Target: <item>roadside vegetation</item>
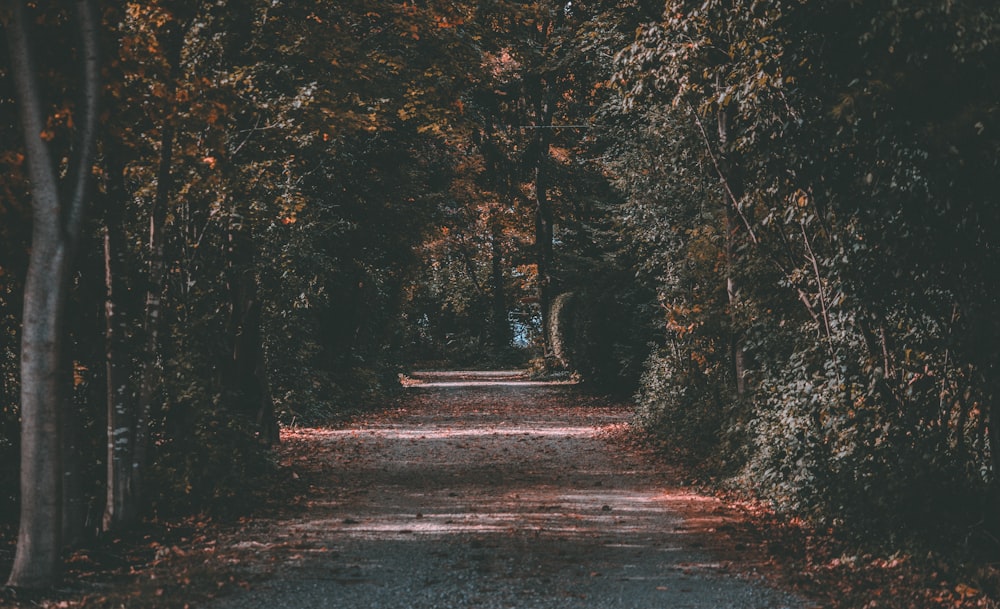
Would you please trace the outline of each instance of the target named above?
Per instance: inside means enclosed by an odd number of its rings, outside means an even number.
[[[0,530],[0,571],[15,588],[46,588],[58,581],[68,553],[167,519],[237,517],[281,470],[273,452],[280,426],[334,421],[379,403],[407,365],[521,367],[575,373],[591,391],[636,397],[636,431],[703,481],[750,498],[846,548],[838,565],[938,562],[960,572],[943,604],[998,597],[1000,420],[998,257],[1000,6],[972,0],[933,0],[820,3],[719,0],[429,3],[163,0],[111,4],[80,0],[71,4],[13,2],[0,10],[8,52],[0,59]]]

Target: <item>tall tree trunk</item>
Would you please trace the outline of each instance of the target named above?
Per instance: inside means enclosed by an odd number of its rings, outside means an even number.
[[[550,355],[551,349],[550,316],[552,296],[552,269],[553,247],[552,212],[551,207],[547,194],[546,170],[544,166],[544,159],[539,159],[538,164],[535,169],[535,241],[539,303],[543,330],[544,351],[545,355]]]
[[[541,312],[544,352],[546,356],[551,354],[550,318],[553,288],[552,282],[553,260],[553,212],[548,195],[548,168],[552,113],[551,107],[546,99],[546,84],[542,78],[538,78],[536,85],[536,130],[534,163],[535,243],[537,270],[539,304]]]
[[[253,416],[256,425],[258,437],[262,444],[269,447],[279,442],[280,436],[268,376],[261,324],[262,320],[263,306],[259,298],[256,278],[251,271],[244,271],[241,278],[243,284],[239,291],[241,296],[238,303],[239,331],[234,341],[233,366],[238,372],[235,379],[247,400],[245,407],[246,411]]]
[[[224,393],[242,413],[253,417],[256,422],[258,437],[263,445],[270,446],[279,441],[279,431],[268,379],[262,328],[263,307],[252,266],[251,241],[237,229],[230,228],[227,253],[229,267],[230,317],[227,331],[230,350],[230,359],[223,368],[223,385]]]
[[[148,274],[148,290],[146,295],[144,321],[145,344],[143,348],[138,402],[136,410],[136,422],[130,486],[138,498],[144,497],[144,477],[149,445],[149,427],[155,396],[160,387],[161,375],[159,356],[159,335],[163,294],[165,287],[165,251],[163,231],[170,190],[174,129],[168,117],[168,123],[163,128],[161,140],[161,154],[157,180],[157,189],[150,216],[150,228],[147,246],[149,255]]]
[[[738,323],[739,292],[735,277],[735,251],[734,242],[736,230],[734,212],[731,205],[724,204],[725,264],[727,300],[730,320],[730,329],[729,346],[732,370],[734,377],[737,397],[742,397],[746,391],[746,372],[745,355],[742,345],[742,339],[737,329]],[[719,145],[719,162],[720,170],[728,179],[728,185],[733,196],[738,199],[742,197],[742,182],[733,175],[733,169],[730,165],[728,152],[729,142],[729,122],[726,108],[720,108],[717,115],[717,125]]]
[[[491,257],[491,284],[493,317],[492,321],[493,331],[493,342],[498,349],[509,347],[511,340],[511,334],[506,303],[503,266],[503,228],[500,205],[494,203],[490,208],[489,217]]]
[[[61,419],[68,400],[65,361],[65,315],[70,285],[71,267],[79,241],[95,151],[100,87],[98,19],[93,1],[79,0],[75,4],[77,24],[81,38],[83,86],[75,158],[71,160],[65,199],[61,195],[53,156],[43,136],[46,121],[30,44],[25,3],[16,0],[11,3],[12,20],[8,31],[11,65],[20,110],[31,184],[33,221],[32,246],[25,286],[21,360],[21,508],[17,550],[8,586],[33,589],[52,585],[57,577],[61,547]]]
[[[105,350],[107,417],[106,499],[101,528],[106,532],[118,530],[132,524],[139,511],[132,487],[132,460],[136,418],[129,386],[125,352],[125,318],[120,314],[118,300],[123,296],[120,284],[121,269],[123,265],[124,231],[119,203],[124,197],[124,186],[122,182],[123,167],[109,162],[109,207],[106,211],[103,235],[105,282]]]
[[[263,445],[270,447],[280,442],[280,429],[274,406],[273,396],[271,392],[267,368],[267,363],[263,341],[263,334],[261,330],[261,309],[258,305],[256,321],[258,329],[256,339],[257,345],[256,364],[254,373],[259,385],[259,397],[257,409],[256,422],[260,440]]]
[[[549,83],[546,76],[546,63],[549,58],[549,46],[553,15],[547,9],[540,20],[535,41],[538,51],[534,65],[525,79],[525,96],[532,106],[534,135],[529,151],[534,184],[535,224],[535,249],[537,268],[538,296],[541,318],[544,356],[550,356],[552,349],[551,322],[551,310],[553,295],[553,213],[549,196],[549,175],[551,129],[555,103],[550,101]]]
[[[745,375],[746,371],[745,356],[737,329],[737,313],[739,302],[739,297],[734,275],[735,256],[734,251],[734,221],[730,208],[726,205],[724,226],[725,234],[726,280],[727,295],[730,320],[730,354],[737,396],[742,397],[746,391],[746,384]]]
[[[81,439],[79,428],[81,419],[80,406],[75,398],[75,375],[74,364],[67,341],[64,337],[64,346],[62,351],[63,371],[58,382],[64,385],[63,394],[64,405],[60,409],[61,422],[62,448],[60,453],[61,471],[61,525],[60,542],[64,548],[74,547],[83,541],[85,518],[84,509],[83,486],[81,479],[80,448]]]

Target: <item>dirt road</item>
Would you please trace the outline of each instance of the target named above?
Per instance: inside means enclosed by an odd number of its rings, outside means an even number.
[[[805,603],[738,573],[745,569],[708,552],[673,506],[713,500],[679,492],[651,465],[608,442],[628,417],[627,408],[580,396],[570,385],[522,382],[511,375],[422,375],[408,388],[403,408],[358,421],[348,429],[291,431],[284,449],[290,474],[312,485],[295,516],[254,522],[234,549],[258,562],[257,572],[268,574],[241,591],[210,603],[211,609],[296,608],[670,608],[801,608]]]

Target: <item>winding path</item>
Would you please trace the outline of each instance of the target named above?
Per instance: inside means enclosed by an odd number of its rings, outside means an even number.
[[[448,608],[672,608],[801,608],[805,603],[737,573],[746,569],[714,557],[692,536],[674,505],[711,500],[669,491],[669,484],[651,465],[608,442],[629,416],[626,408],[579,395],[569,384],[527,382],[514,373],[444,374],[420,374],[403,381],[409,386],[403,408],[358,420],[350,429],[292,431],[286,440],[286,466],[312,485],[295,516],[256,522],[239,549],[251,551],[264,576],[246,590],[213,602],[212,609]]]

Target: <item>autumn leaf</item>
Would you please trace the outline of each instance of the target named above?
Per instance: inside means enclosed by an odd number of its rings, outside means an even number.
[[[981,591],[975,588],[965,584],[958,584],[955,588],[955,592],[959,597],[963,598],[968,598],[973,597],[979,595]]]

